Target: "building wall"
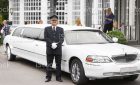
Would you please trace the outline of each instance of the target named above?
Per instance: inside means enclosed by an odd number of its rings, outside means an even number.
[[[48,1],[49,0],[41,0],[41,19],[43,22],[43,24],[49,23],[47,22],[48,20],[47,16],[49,16],[48,13],[49,12],[48,7],[48,3],[47,5]]]
[[[14,3],[10,0],[9,1],[9,20],[12,21],[12,9],[13,11],[12,7],[13,9],[12,5]]]
[[[14,23],[12,24],[18,25],[16,24],[20,24],[20,11],[21,13],[20,6],[20,0],[9,0],[9,5],[10,3],[9,7],[9,11],[10,9],[9,14],[9,20],[10,20]]]
[[[135,2],[137,0],[130,0],[129,7],[129,24],[131,28],[130,27],[131,31],[131,35],[132,33],[131,38],[132,40],[136,40],[137,37],[135,36],[136,34],[136,28],[135,24],[136,26],[135,21],[135,7],[136,9],[135,5],[136,7]]]
[[[69,25],[75,25],[75,22],[77,18],[80,18],[82,25],[85,25],[85,1],[87,0],[68,0],[67,15],[68,13],[68,21],[67,21]]]
[[[140,38],[139,33],[139,28],[137,26],[137,21],[138,23],[136,16],[137,16],[136,12],[135,8],[136,10],[136,2],[137,4],[136,0],[119,0],[115,1],[120,4],[115,4],[118,5],[117,10],[119,12],[116,12],[118,16],[118,20],[117,18],[119,24],[118,25],[119,28],[121,25],[121,31],[123,32],[130,44],[138,44],[139,40],[140,42],[139,36]]]

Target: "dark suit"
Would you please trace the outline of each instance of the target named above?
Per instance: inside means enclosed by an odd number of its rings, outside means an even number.
[[[52,75],[52,68],[51,70],[53,62],[53,61],[55,57],[56,67],[56,79],[61,78],[61,65],[62,51],[62,44],[64,40],[64,33],[63,28],[59,27],[56,27],[56,28],[55,32],[52,28],[52,26],[48,26],[50,27],[46,27],[44,32],[44,36],[46,41],[47,52],[46,50],[47,56],[47,70],[46,68],[47,73],[47,77],[51,79]],[[58,43],[57,46],[57,48],[56,49],[52,49],[51,47],[53,42]]]

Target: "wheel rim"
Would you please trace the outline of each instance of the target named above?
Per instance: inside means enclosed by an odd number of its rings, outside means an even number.
[[[7,56],[9,61],[11,53],[10,50],[10,49],[11,48],[7,47]]]
[[[78,82],[80,78],[80,69],[78,64],[76,63],[75,62],[72,66],[72,68],[71,75],[74,82]]]

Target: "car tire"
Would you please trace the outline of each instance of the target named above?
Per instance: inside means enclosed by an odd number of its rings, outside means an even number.
[[[124,78],[125,81],[135,81],[139,76],[137,73],[136,75],[132,75]]]
[[[84,71],[83,66],[80,60],[76,59],[74,59],[71,64],[70,70],[71,74],[71,78],[74,84],[79,85],[85,84],[88,80],[89,79],[85,76],[85,72]]]
[[[8,61],[14,61],[16,59],[16,55],[13,55],[11,52],[11,50],[9,46],[6,47],[6,52]]]

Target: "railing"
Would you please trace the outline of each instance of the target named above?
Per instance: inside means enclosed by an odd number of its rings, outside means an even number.
[[[126,25],[122,27],[120,28],[122,29],[120,29],[126,37],[128,39],[126,40],[137,41],[138,40],[138,36],[136,35],[138,35],[136,31],[136,29],[137,31],[136,26],[132,25],[134,26],[130,25]]]

